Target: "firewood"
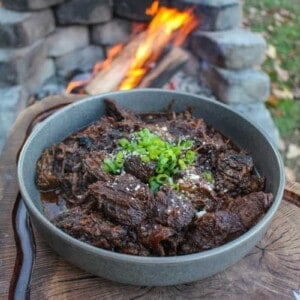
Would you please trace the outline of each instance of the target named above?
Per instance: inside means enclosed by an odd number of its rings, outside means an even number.
[[[90,95],[95,95],[100,93],[113,91],[117,89],[117,88],[124,78],[135,56],[136,50],[141,43],[146,39],[146,32],[144,31],[137,35],[133,38],[125,45],[121,51],[113,60],[109,68],[101,70],[90,82],[85,88],[86,93]]]
[[[188,52],[178,47],[172,47],[171,49],[157,64],[144,78],[138,86],[139,88],[152,87],[162,87],[166,83],[167,83],[170,78],[187,62],[190,56],[189,56]]]
[[[89,82],[85,88],[85,92],[90,95],[96,95],[100,93],[113,91],[118,89],[118,88],[125,78],[136,55],[137,48],[146,41],[148,41],[147,31],[144,31],[132,38],[123,48],[112,61],[109,67],[102,70]],[[137,84],[137,87],[154,87],[162,86],[161,82],[165,83],[188,59],[188,55],[186,51],[176,47],[169,46],[171,50],[166,54],[164,56],[154,69],[151,69],[149,74],[141,82]],[[145,66],[151,62],[159,60],[160,56],[164,49],[166,40],[162,34],[157,34],[155,42],[150,45],[151,57],[145,60]],[[172,39],[170,36],[167,40],[169,41]]]

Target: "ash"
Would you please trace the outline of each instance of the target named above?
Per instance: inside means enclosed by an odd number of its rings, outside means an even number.
[[[178,71],[169,81],[169,82],[164,85],[163,86],[164,89],[173,90],[177,90],[175,91],[190,93],[203,96],[210,98],[214,100],[217,100],[211,91],[206,84],[197,79],[195,75],[187,74],[186,72],[182,71]]]

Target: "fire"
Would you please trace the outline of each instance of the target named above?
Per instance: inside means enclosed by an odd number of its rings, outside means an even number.
[[[83,87],[91,80],[89,79],[85,80],[83,80],[71,81],[68,85],[65,92],[67,94],[69,94],[75,91],[75,89],[80,88],[79,90],[79,94],[84,94],[84,92]]]
[[[152,5],[148,8],[146,10],[146,14],[152,16],[156,14],[159,8],[159,1],[153,1]]]
[[[97,62],[94,66],[92,72],[92,76],[94,76],[101,70],[107,69],[110,65],[115,56],[121,51],[124,45],[121,43],[119,43],[114,46],[108,51],[106,60]],[[89,83],[90,79],[91,78],[87,79],[74,81],[71,81],[68,85],[66,89],[66,93],[68,94],[73,92],[74,90],[79,88],[79,93],[84,95],[84,91],[83,87],[87,84]]]
[[[146,35],[146,38],[144,42],[138,46],[133,60],[130,64],[129,69],[125,76],[117,88],[119,90],[125,90],[133,88],[137,86],[151,67],[155,66],[155,63],[167,45],[172,44],[179,47],[185,40],[188,35],[198,25],[198,21],[191,8],[180,12],[177,8],[159,7],[159,1],[154,1],[152,5],[145,11],[149,15],[153,15],[154,17],[145,31]],[[102,71],[108,68],[113,60],[123,48],[124,44],[116,44],[109,52],[106,60],[98,63],[93,67],[92,78],[100,71]],[[74,88],[82,87],[88,83],[91,79],[89,80],[70,82],[67,88],[67,93],[72,92]],[[133,31],[140,31],[139,26]]]
[[[166,45],[172,42],[177,46],[180,46],[184,41],[189,33],[198,25],[198,21],[190,8],[182,12],[174,8],[160,7],[158,1],[154,1],[151,7],[147,11],[148,14],[155,14],[147,30],[147,38],[145,42],[138,47],[135,58],[131,65],[129,70],[125,78],[119,87],[119,90],[124,90],[136,87],[148,70],[151,64],[157,60]]]
[[[106,60],[104,61],[99,62],[95,64],[92,74],[94,75],[98,73],[101,70],[109,68],[110,65],[115,56],[121,51],[124,45],[121,43],[119,43],[114,46],[108,51]]]

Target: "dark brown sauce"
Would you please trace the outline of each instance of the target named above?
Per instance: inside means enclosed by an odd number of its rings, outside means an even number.
[[[46,192],[40,193],[43,210],[45,215],[48,220],[51,220],[63,212],[67,210],[66,201],[59,195],[54,191],[50,191],[52,192]]]

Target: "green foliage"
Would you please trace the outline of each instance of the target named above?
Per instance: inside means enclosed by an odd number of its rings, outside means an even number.
[[[252,30],[263,34],[269,44],[275,47],[278,55],[275,60],[280,63],[282,68],[286,69],[289,73],[289,80],[283,84],[281,82],[279,86],[284,87],[293,88],[297,79],[299,80],[300,68],[300,15],[300,1],[296,0],[252,0],[244,2],[244,14],[246,19],[249,17],[250,26]],[[276,76],[276,72],[274,70],[274,61],[268,59],[263,66],[264,70],[269,74],[273,82],[280,81]],[[252,8],[256,9],[255,13],[250,13]]]
[[[275,122],[283,138],[291,136],[297,127],[299,128],[300,118],[300,112],[299,93],[293,92],[299,89],[300,79],[300,3],[299,0],[253,0],[249,1],[244,1],[244,15],[247,26],[252,30],[261,33],[266,39],[269,46],[271,45],[277,50],[274,55],[267,58],[262,67],[265,72],[269,75],[272,83],[272,96],[273,103],[270,109]],[[280,76],[280,70],[278,73],[278,65],[288,76]],[[287,94],[294,96],[294,101],[287,100]],[[286,91],[280,93],[277,91]]]
[[[300,129],[300,102],[296,101],[286,100],[284,101],[280,101],[276,107],[274,107],[270,108],[273,116],[274,116],[274,119],[275,123],[279,130],[281,135],[286,136],[291,136],[296,129]]]

